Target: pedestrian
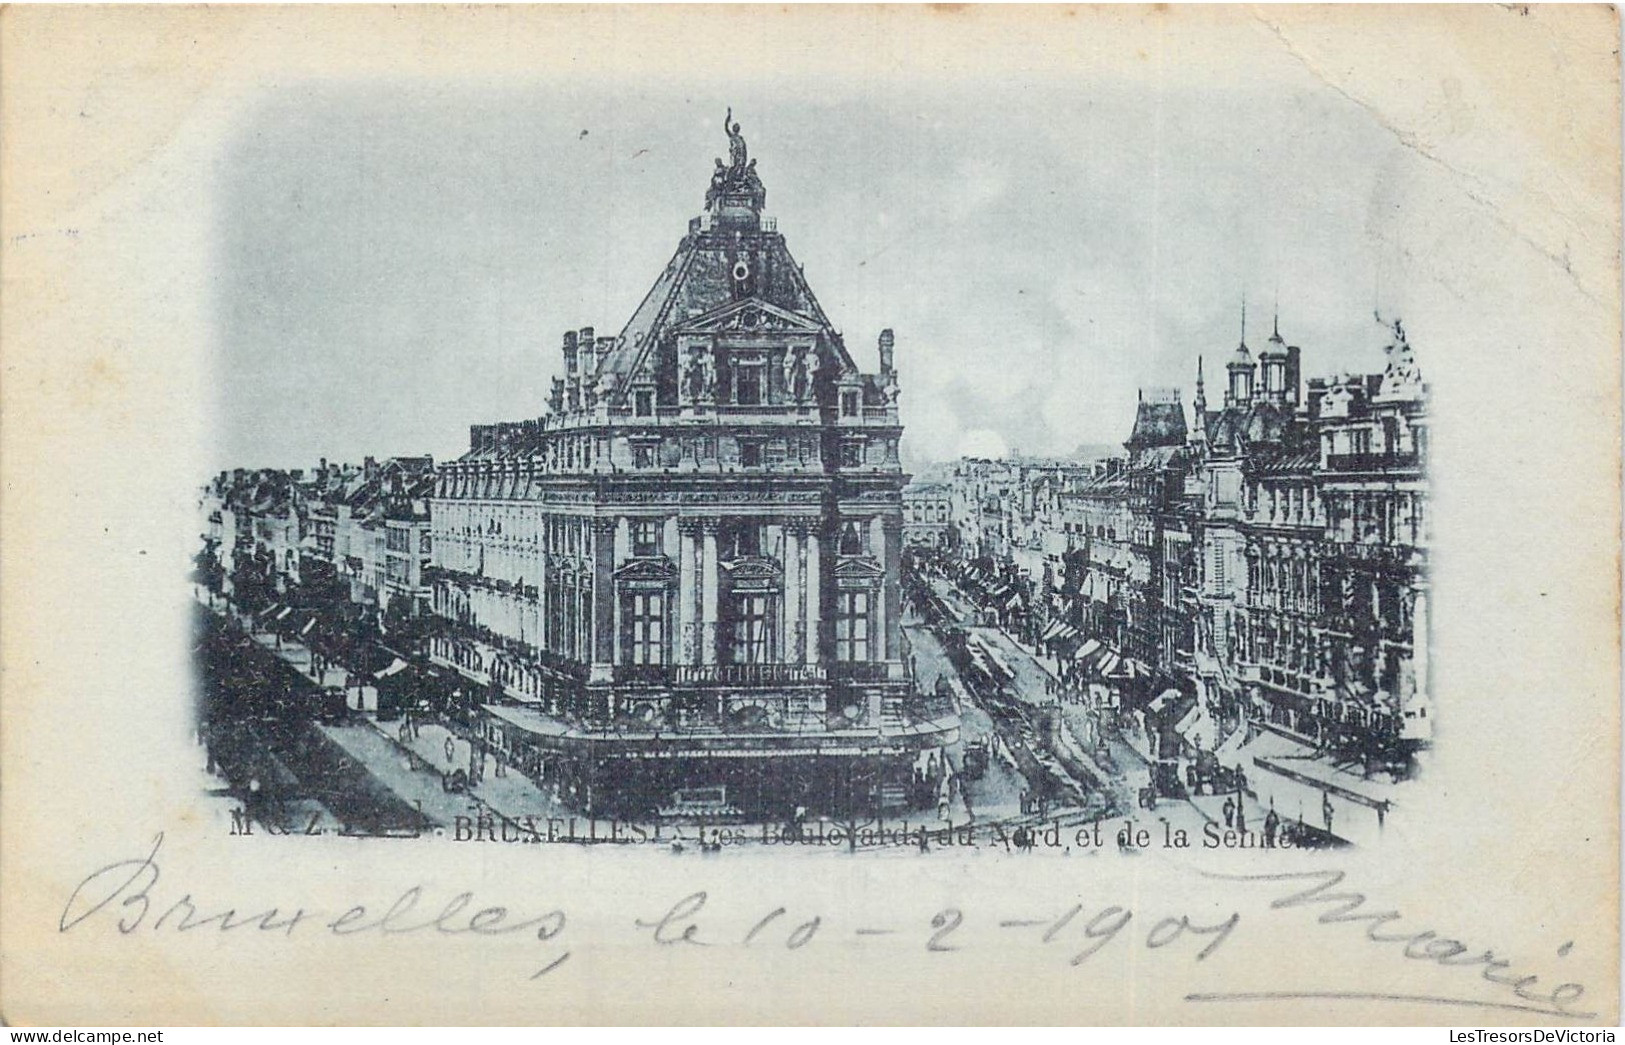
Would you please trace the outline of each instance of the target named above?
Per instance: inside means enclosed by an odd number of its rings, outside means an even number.
[[[1329,792],[1323,792],[1323,816],[1327,833],[1331,835],[1333,824],[1333,808],[1330,798]]]
[[[1232,798],[1227,797],[1222,807],[1223,811],[1224,820],[1227,827],[1233,827],[1235,816],[1235,804]]]
[[[1246,832],[1246,822],[1244,804],[1239,794],[1237,798],[1235,816],[1235,827],[1237,831]]]
[[[455,747],[452,736],[448,735],[445,739],[444,744],[444,753],[447,763],[455,761]]]
[[[1280,826],[1280,821],[1272,803],[1271,807],[1266,815],[1263,826],[1266,843],[1273,844]]]

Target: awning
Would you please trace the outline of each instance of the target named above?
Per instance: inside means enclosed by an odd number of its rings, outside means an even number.
[[[1181,696],[1179,689],[1170,687],[1158,695],[1147,707],[1147,711],[1159,712],[1172,703],[1177,703]]]
[[[310,632],[316,622],[316,617],[310,617],[298,633],[301,637],[304,636]]]
[[[1070,625],[1063,622],[1057,626],[1053,627],[1051,631],[1047,632],[1044,641],[1048,641],[1058,645],[1069,641],[1078,637],[1078,631]]]
[[[1073,654],[1073,660],[1080,661],[1085,659],[1093,655],[1103,647],[1099,640],[1091,638],[1085,641]]]
[[[1301,761],[1314,759],[1316,752],[1312,746],[1269,730],[1263,730],[1242,748],[1241,753],[1249,765],[1254,758],[1283,759],[1291,761]]]
[[[274,603],[257,613],[261,617],[267,617],[275,614],[275,619],[280,619],[281,614],[276,612],[279,610],[286,612],[286,608],[278,603]]]
[[[1023,601],[1019,592],[1012,592],[1004,604],[1007,609],[1012,609],[1021,606]]]
[[[1175,723],[1174,730],[1200,749],[1207,749],[1212,747],[1217,736],[1217,725],[1200,702],[1193,702],[1192,707]]]
[[[1040,641],[1046,642],[1057,636],[1065,629],[1069,627],[1063,620],[1054,620],[1044,631],[1041,636]]]
[[[1246,735],[1246,728],[1244,724],[1222,742],[1215,751],[1216,758],[1220,765],[1227,769],[1235,769],[1242,766],[1245,760],[1242,751]]]
[[[278,621],[282,620],[292,613],[292,607],[283,607],[279,613],[277,613],[273,619]]]
[[[381,679],[389,677],[398,673],[407,667],[407,663],[398,658],[394,658],[389,666],[375,673],[374,678]]]
[[[1122,661],[1118,654],[1109,651],[1102,656],[1098,666],[1102,674],[1106,674],[1112,671]]]
[[[1103,668],[1103,672],[1117,678],[1135,678],[1146,674],[1145,670],[1139,664],[1127,657],[1118,657],[1118,662],[1111,667]]]

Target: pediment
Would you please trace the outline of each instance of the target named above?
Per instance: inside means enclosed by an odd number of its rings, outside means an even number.
[[[834,571],[836,578],[859,579],[871,579],[883,576],[884,568],[874,559],[866,557],[843,557],[838,562]]]
[[[763,581],[776,580],[782,578],[782,569],[777,562],[765,558],[749,557],[722,564],[734,581],[749,580],[759,580]]]
[[[815,333],[822,329],[819,321],[771,304],[759,298],[750,298],[745,300],[731,303],[703,314],[692,317],[674,328],[675,333]]]
[[[673,564],[664,556],[652,558],[635,559],[614,572],[615,579],[621,581],[669,582],[676,577],[676,570]]]

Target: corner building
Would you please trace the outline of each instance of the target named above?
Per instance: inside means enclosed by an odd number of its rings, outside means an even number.
[[[466,678],[470,722],[486,744],[576,809],[638,816],[690,807],[754,814],[875,809],[902,804],[915,759],[959,738],[954,709],[918,693],[908,672],[898,585],[903,524],[898,387],[890,329],[878,335],[879,371],[861,373],[764,209],[766,192],[735,124],[730,126],[730,163],[718,159],[704,208],[630,320],[617,336],[597,336],[591,326],[563,333],[563,375],[554,379],[548,412],[540,419],[471,427],[469,453],[440,469],[432,511],[432,660]]]

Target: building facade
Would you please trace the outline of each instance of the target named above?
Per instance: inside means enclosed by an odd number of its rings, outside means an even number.
[[[903,542],[905,546],[936,550],[947,549],[952,528],[950,519],[951,505],[948,487],[938,483],[912,483],[903,490]]]
[[[1276,328],[1256,356],[1244,341],[1226,358],[1221,400],[1210,408],[1200,361],[1190,422],[1176,390],[1142,392],[1124,454],[1061,481],[1043,475],[1031,482],[1046,571],[1058,577],[1043,641],[1074,677],[1089,681],[1108,705],[1157,711],[1195,731],[1164,746],[1198,756],[1269,732],[1330,763],[1403,777],[1431,733],[1427,656],[1428,629],[1427,392],[1401,324],[1389,328],[1385,368],[1376,373],[1303,381],[1300,352]],[[1019,543],[989,541],[990,518],[1007,520],[1023,498],[1007,493],[1013,463],[965,461],[953,472],[953,523],[978,539],[984,554],[1019,566]],[[1384,800],[1361,797],[1368,813]]]
[[[878,335],[878,370],[863,373],[818,302],[765,208],[765,190],[734,124],[728,164],[719,160],[701,214],[620,334],[600,337],[591,326],[566,333],[547,414],[535,420],[472,426],[469,453],[440,469],[431,509],[431,608],[441,622],[430,657],[476,684],[483,739],[579,808],[645,814],[703,797],[723,807],[755,811],[872,807],[900,801],[914,759],[957,738],[957,717],[913,689],[900,621],[900,561],[905,527],[893,332]]]

